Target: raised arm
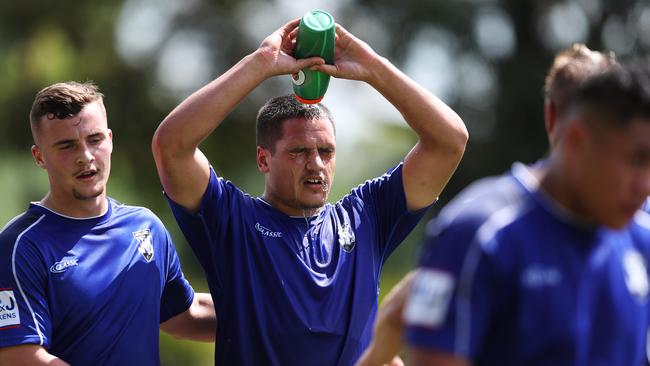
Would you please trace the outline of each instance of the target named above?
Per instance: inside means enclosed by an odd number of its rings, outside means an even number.
[[[162,184],[166,192],[172,199],[192,212],[196,211],[209,180],[209,164],[207,159],[197,147],[253,89],[266,79],[274,75],[291,74],[303,68],[325,62],[320,58],[297,60],[292,57],[296,30],[300,19],[295,19],[273,33],[265,39],[257,50],[245,57],[225,73],[188,97],[166,117],[155,132],[152,143],[153,154]]]
[[[386,59],[378,55],[368,45],[337,25],[337,38],[334,65],[317,65],[312,68],[328,73],[334,77],[366,81],[378,91],[392,104],[396,107],[420,139],[404,159],[403,180],[407,203],[409,210],[416,210],[431,204],[440,194],[458,165],[463,154],[468,137],[468,133],[460,117],[450,108],[439,99],[405,75]]]
[[[27,344],[21,345],[0,348],[0,366],[39,366],[69,366],[69,364],[49,353],[44,347],[33,344]]]

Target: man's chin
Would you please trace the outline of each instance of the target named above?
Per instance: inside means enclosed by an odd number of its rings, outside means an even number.
[[[105,191],[102,187],[101,189],[89,190],[83,191],[77,190],[73,190],[73,195],[75,199],[80,200],[91,200],[96,198],[102,195]]]
[[[322,208],[327,202],[326,198],[319,200],[313,200],[305,201],[301,202],[301,207],[306,210],[316,210]]]

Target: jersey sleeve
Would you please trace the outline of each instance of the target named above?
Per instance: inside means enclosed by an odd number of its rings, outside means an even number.
[[[477,218],[469,218],[440,229],[433,220],[427,227],[427,234],[416,276],[407,303],[404,314],[406,329],[405,336],[407,344],[411,347],[451,354],[473,361],[478,353],[490,321],[506,296],[507,286],[496,262],[495,253],[484,248],[493,248],[497,246],[478,242],[475,236],[480,222]]]
[[[50,313],[47,291],[47,269],[41,256],[33,243],[20,235],[17,240],[7,242],[5,234],[0,241],[0,253],[2,253],[0,261],[0,347],[4,347],[25,344],[37,344],[49,349],[51,328]]]
[[[375,226],[378,237],[379,252],[385,260],[388,256],[405,238],[413,229],[425,213],[428,207],[411,212],[407,207],[402,177],[403,163],[400,163],[382,176],[368,181],[354,189],[349,196],[357,198],[363,202],[363,206]]]
[[[220,237],[223,228],[227,227],[228,223],[231,218],[231,207],[236,195],[243,194],[230,182],[218,176],[211,166],[209,183],[203,196],[197,213],[192,213],[166,196],[175,218],[186,239],[209,278],[218,279],[217,273],[211,272],[216,267],[213,262],[217,248],[215,248],[216,238]]]
[[[160,309],[160,324],[185,311],[191,306],[194,296],[194,291],[182,272],[180,262],[176,251],[168,232],[164,229],[167,252],[166,263],[167,275],[161,298]]]

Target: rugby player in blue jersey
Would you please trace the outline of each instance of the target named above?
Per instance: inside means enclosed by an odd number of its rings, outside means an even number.
[[[467,132],[460,118],[445,104],[408,78],[387,60],[376,54],[369,46],[338,26],[334,65],[324,65],[321,58],[297,60],[291,56],[298,20],[293,20],[267,37],[258,48],[225,73],[186,99],[162,122],[153,139],[153,151],[162,183],[176,218],[205,271],[219,317],[215,364],[260,365],[352,365],[368,344],[376,311],[381,267],[387,257],[411,230],[440,193],[456,168],[465,148]],[[257,123],[257,165],[266,178],[263,197],[251,197],[217,174],[197,146],[224,120],[237,104],[266,79],[276,75],[288,75],[310,66],[336,77],[368,82],[399,110],[420,139],[403,161],[385,174],[362,184],[334,204],[326,203],[335,171],[336,145],[333,118],[323,105],[303,105],[290,95],[271,99],[259,112]]]
[[[31,203],[27,211],[14,219],[0,232],[0,365],[159,365],[159,328],[176,337],[207,341],[215,340],[216,318],[210,295],[195,293],[184,277],[171,238],[160,220],[148,209],[120,204],[106,195],[106,185],[110,172],[113,133],[108,128],[103,96],[93,83],[66,82],[49,86],[37,93],[30,115],[34,145],[31,150],[36,164],[47,172],[50,190],[41,201]]]
[[[410,365],[639,365],[644,363],[648,322],[648,261],[650,257],[650,221],[647,214],[639,210],[650,191],[650,67],[646,61],[633,63],[625,67],[609,66],[605,58],[591,58],[604,61],[605,71],[582,73],[583,77],[566,80],[566,76],[580,71],[585,65],[574,60],[557,70],[557,61],[551,74],[551,89],[576,86],[575,82],[586,80],[575,92],[547,94],[550,98],[563,95],[564,110],[556,115],[557,123],[550,133],[552,148],[549,158],[532,167],[516,164],[509,175],[483,180],[471,186],[452,202],[429,227],[426,244],[404,313]],[[389,358],[387,354],[363,365],[379,364]],[[394,322],[386,329],[399,329],[399,324]]]

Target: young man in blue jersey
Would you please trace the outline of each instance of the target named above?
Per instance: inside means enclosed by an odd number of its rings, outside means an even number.
[[[445,209],[429,229],[426,244],[404,313],[411,365],[638,365],[644,363],[648,322],[648,262],[650,258],[650,217],[640,209],[650,191],[650,63],[637,61],[624,67],[614,65],[588,78],[572,98],[564,99],[566,109],[558,117],[549,158],[534,167],[515,165],[511,174],[471,187]]]
[[[369,46],[338,26],[334,65],[324,65],[321,58],[297,60],[291,56],[298,20],[293,20],[267,37],[256,51],[247,56],[225,73],[186,99],[162,122],[153,139],[153,151],[160,177],[177,220],[205,271],[220,319],[218,326],[219,339],[215,354],[217,364],[258,365],[352,365],[369,342],[377,306],[380,270],[385,259],[417,223],[426,208],[434,202],[458,164],[467,141],[467,132],[460,118],[445,104],[408,78],[388,61],[375,53]],[[335,204],[328,204],[327,199],[335,171],[336,144],[332,117],[323,105],[301,105],[293,96],[274,97],[259,111],[257,125],[257,165],[266,178],[263,197],[251,197],[223,178],[217,176],[198,146],[248,94],[267,78],[295,73],[307,66],[336,77],[368,82],[401,112],[420,140],[402,162],[380,177],[362,184]]]
[[[184,277],[170,236],[158,218],[145,208],[122,205],[106,196],[106,185],[111,168],[112,131],[108,128],[103,96],[94,84],[67,82],[48,86],[37,94],[29,117],[34,141],[32,153],[37,165],[47,171],[50,189],[43,199],[30,205],[26,212],[12,220],[0,233],[0,365],[159,365],[159,328],[177,337],[208,341],[215,339],[216,317],[209,294],[196,294]]]
[[[650,65],[644,60],[622,67],[614,66],[584,83],[559,121],[554,146],[548,159],[535,169],[515,165],[511,185],[519,185],[519,200],[494,211],[485,221],[469,201],[456,207],[458,215],[445,216],[432,229],[405,312],[412,365],[459,365],[473,363],[480,365],[638,365],[644,363],[648,322],[648,264],[650,260],[650,217],[639,209],[650,192]],[[473,237],[451,238],[472,231]],[[508,190],[506,182],[499,187]]]

